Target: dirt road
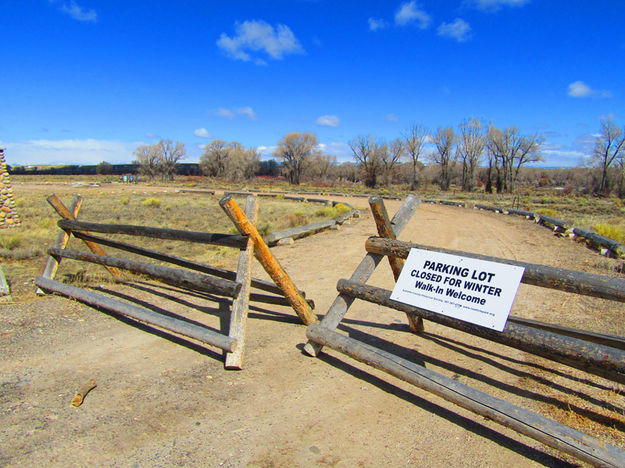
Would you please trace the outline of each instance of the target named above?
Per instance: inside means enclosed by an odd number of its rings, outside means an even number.
[[[289,308],[274,306],[254,307],[250,314],[244,371],[224,371],[222,354],[125,321],[59,297],[45,297],[28,304],[0,306],[0,466],[254,466],[267,467],[318,466],[558,466],[569,460],[536,442],[329,350],[317,359],[302,354],[306,331]],[[343,322],[342,331],[419,362],[435,370],[524,407],[575,425],[614,443],[623,443],[625,419],[605,406],[624,408],[625,398],[609,382],[429,323],[423,338],[409,333],[404,314],[357,302]],[[445,206],[422,204],[400,238],[404,240],[610,275],[615,264],[567,238],[558,238],[544,228],[520,218]],[[362,218],[338,231],[329,231],[273,250],[294,281],[317,303],[316,313],[323,315],[336,295],[336,280],[348,277],[364,255],[364,240],[376,231],[364,199],[346,199],[364,211]],[[516,315],[616,334],[625,334],[622,305],[522,285],[512,312]],[[102,285],[117,295],[129,294],[168,310],[181,311],[186,302],[197,305],[196,315],[211,326],[220,327],[218,304],[183,295],[162,285],[113,286]],[[76,389],[91,378],[98,383],[80,408],[69,406]],[[369,283],[392,289],[392,275],[385,260]],[[401,202],[386,202],[391,215]],[[255,265],[255,277],[265,277],[260,265]]]

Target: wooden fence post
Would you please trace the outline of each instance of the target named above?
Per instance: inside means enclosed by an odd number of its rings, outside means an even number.
[[[254,251],[254,243],[251,237],[248,237],[247,244],[247,248],[240,253],[238,261],[237,275],[235,281],[241,284],[242,286],[238,296],[233,302],[230,318],[229,336],[236,340],[235,349],[231,352],[227,352],[225,360],[225,369],[243,369],[243,357],[245,342],[248,311],[250,297],[251,281],[251,270]],[[254,224],[256,223],[258,207],[256,196],[248,196],[246,202],[246,208],[245,213],[249,221]]]
[[[391,225],[386,208],[381,196],[375,196],[368,199],[370,206],[376,225],[379,236],[395,240],[396,234]],[[396,282],[404,266],[404,260],[396,257],[387,256]],[[415,318],[412,314],[406,314],[411,331],[415,333],[420,333],[424,331],[423,319],[420,317]]]
[[[60,200],[54,194],[47,198],[48,203],[52,206],[63,219],[72,220],[72,221],[76,220],[76,219],[72,212],[66,208]],[[105,256],[107,255],[103,249],[97,244],[89,241],[83,240],[85,243],[94,254],[99,255]],[[116,268],[108,266],[104,267],[112,274],[115,279],[121,278],[121,272]]]
[[[339,294],[335,299],[320,324],[328,329],[335,329],[344,317],[355,299],[343,294]],[[399,235],[420,204],[420,200],[414,195],[410,193],[404,201],[392,219],[391,224],[395,233]],[[375,269],[383,259],[383,255],[367,253],[350,278],[351,280],[365,283],[373,273]],[[304,345],[304,352],[315,357],[321,352],[322,345],[310,340]]]
[[[255,256],[273,280],[281,289],[289,302],[302,321],[306,325],[317,322],[317,318],[313,312],[310,306],[297,290],[288,275],[280,265],[271,252],[254,225],[249,220],[231,196],[226,196],[219,201],[220,205],[225,212],[230,218],[241,233],[250,236],[254,243],[254,250]]]
[[[60,263],[61,259],[50,255],[48,258],[42,277],[50,279],[54,279]],[[61,230],[57,238],[54,248],[63,250],[65,249],[69,241],[71,233],[63,230]],[[75,220],[78,216],[84,198],[79,195],[75,195],[69,210],[69,211]],[[38,295],[44,295],[45,293],[41,288],[37,288],[36,293]]]

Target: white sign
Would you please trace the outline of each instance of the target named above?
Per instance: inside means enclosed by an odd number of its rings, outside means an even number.
[[[391,299],[461,320],[499,331],[503,331],[524,271],[522,267],[419,249],[411,249],[399,278],[391,295]]]

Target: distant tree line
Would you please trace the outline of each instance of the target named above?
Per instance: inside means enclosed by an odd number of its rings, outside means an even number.
[[[246,148],[237,141],[229,142],[217,139],[205,146],[199,164],[180,162],[186,154],[184,143],[161,140],[156,144],[139,146],[134,152],[136,159],[133,164],[111,164],[103,162],[96,166],[81,166],[73,165],[37,168],[20,166],[8,167],[13,174],[114,174],[137,173],[149,179],[173,180],[174,175],[199,175],[238,182],[246,181],[258,176],[283,177],[295,186],[307,180],[323,184],[363,184],[371,188],[401,183],[414,190],[424,185],[435,185],[442,190],[448,190],[452,185],[465,191],[482,190],[492,193],[513,193],[518,185],[558,186],[564,189],[604,196],[615,194],[625,199],[625,129],[621,129],[610,119],[601,120],[600,134],[595,136],[594,147],[587,166],[560,170],[528,168],[529,164],[544,160],[541,151],[545,139],[538,134],[523,135],[517,127],[498,128],[473,117],[460,123],[457,128],[441,126],[431,133],[422,125],[412,125],[394,140],[386,141],[372,135],[358,136],[348,142],[354,162],[336,163],[336,157],[324,153],[315,135],[309,132],[289,132],[279,141],[273,153],[275,159],[262,161],[256,148]]]

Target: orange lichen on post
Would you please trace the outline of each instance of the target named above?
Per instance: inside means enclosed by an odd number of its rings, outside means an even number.
[[[256,228],[249,220],[231,196],[226,196],[220,200],[220,205],[225,212],[233,222],[241,234],[247,235],[254,241],[254,255],[275,283],[282,291],[288,301],[304,324],[307,325],[318,321],[310,306],[302,295],[298,291],[288,275],[280,265],[273,255]]]

